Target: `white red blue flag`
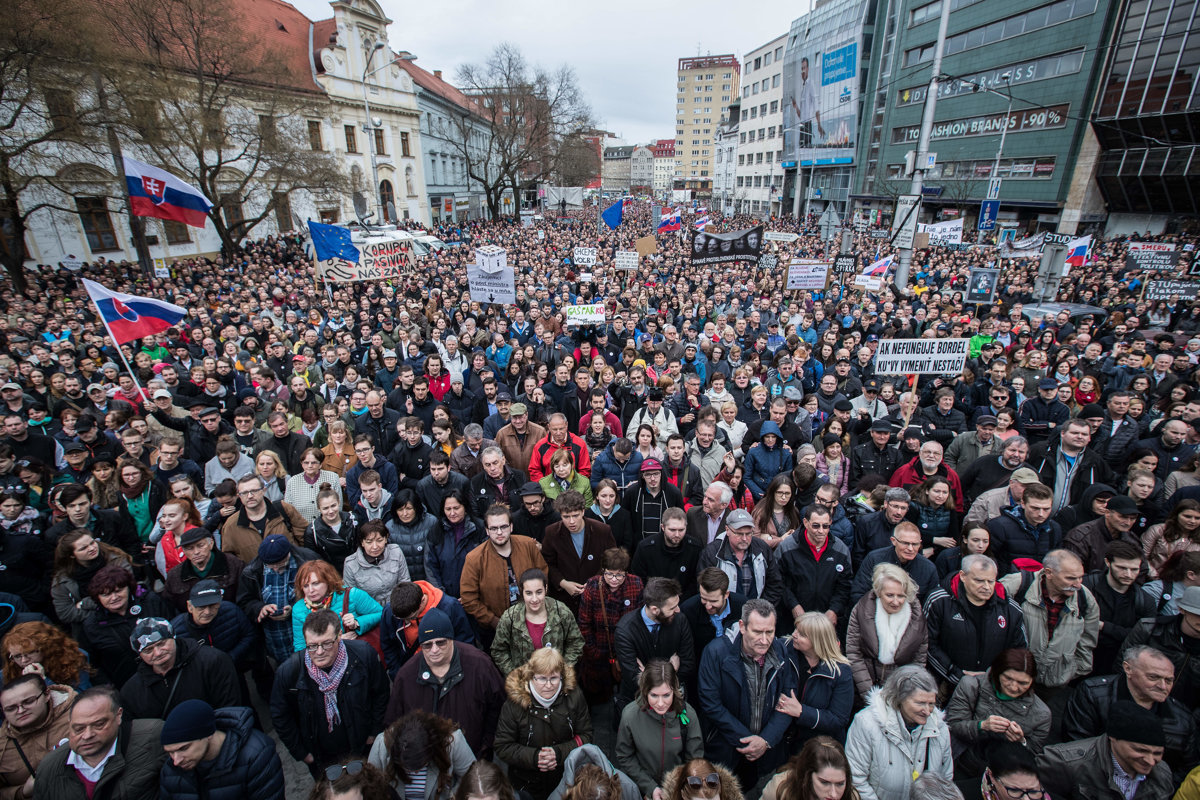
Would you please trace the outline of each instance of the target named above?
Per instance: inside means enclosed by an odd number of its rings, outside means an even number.
[[[1064,262],[1073,266],[1082,266],[1086,263],[1088,256],[1092,239],[1091,234],[1083,237],[1073,239],[1067,244],[1068,252]]]
[[[151,217],[175,221],[199,228],[204,228],[207,220],[207,215],[213,205],[201,191],[164,170],[127,157],[123,157],[127,187],[132,213],[136,216]]]
[[[681,229],[681,224],[680,215],[678,209],[674,209],[668,214],[661,217],[657,230],[658,233],[662,233],[678,231]]]
[[[100,314],[103,322],[117,345],[159,333],[179,323],[187,314],[186,309],[164,301],[113,291],[91,280],[82,279],[85,288]]]
[[[890,255],[872,263],[865,268],[861,274],[865,277],[884,277],[893,264],[894,255]]]
[[[707,214],[694,220],[694,226],[696,231],[704,231],[706,227],[711,223],[709,217]]]

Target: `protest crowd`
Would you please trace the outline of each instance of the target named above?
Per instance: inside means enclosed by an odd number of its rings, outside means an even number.
[[[616,230],[598,226],[596,207],[535,220],[447,224],[428,232],[446,241],[394,281],[318,282],[301,233],[245,242],[241,252],[174,262],[169,277],[143,278],[135,263],[106,261],[29,273],[29,291],[0,293],[0,710],[0,798],[282,799],[291,762],[312,776],[311,797],[419,800],[742,800],[949,800],[1200,800],[1200,301],[1141,299],[1148,281],[1181,276],[1128,263],[1130,237],[1095,239],[1055,299],[1089,305],[1088,312],[1033,313],[1039,256],[979,245],[916,250],[909,285],[864,291],[847,275],[818,290],[788,291],[784,274],[791,257],[832,260],[840,248],[797,220],[710,216],[712,233],[752,230],[799,234],[761,243],[762,259],[693,264],[692,211],[677,232],[657,234],[647,205],[631,202]],[[889,375],[876,368],[879,343],[897,339],[968,341],[960,370]],[[184,318],[152,335],[115,342],[80,278],[147,301],[109,301],[120,322],[146,322],[160,300],[187,309]],[[481,245],[502,247],[516,276],[516,303],[495,305],[469,295],[467,269]],[[966,303],[972,268],[999,269],[994,297]],[[851,242],[860,266],[889,255],[889,243],[859,231]],[[614,255],[654,236],[635,270],[616,270]],[[605,320],[567,324],[568,308],[599,303]],[[1190,260],[1197,237],[1135,237],[1171,243]],[[598,248],[594,266],[574,263],[576,246]]]

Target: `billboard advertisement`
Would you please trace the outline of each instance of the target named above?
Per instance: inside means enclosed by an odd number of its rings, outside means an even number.
[[[820,46],[821,42],[814,36],[812,40],[801,41],[789,48],[786,65],[783,73],[784,139],[784,161],[795,161],[801,166],[823,166],[853,163],[857,120],[859,47],[857,40],[842,41],[827,49]]]

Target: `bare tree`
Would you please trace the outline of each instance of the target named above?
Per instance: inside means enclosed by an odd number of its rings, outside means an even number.
[[[456,146],[467,165],[468,175],[482,186],[493,219],[499,217],[502,195],[509,188],[518,199],[522,184],[543,180],[553,174],[560,160],[560,151],[571,135],[590,127],[591,115],[572,70],[565,66],[552,71],[530,66],[516,46],[504,42],[495,48],[482,65],[464,65],[458,72],[459,87],[478,104],[478,112],[485,124],[482,131],[470,125],[470,118],[464,114],[456,122],[458,133]]]
[[[165,167],[202,189],[215,205],[209,215],[227,253],[260,222],[287,202],[290,192],[301,190],[324,193],[345,191],[347,179],[332,154],[312,147],[306,119],[328,102],[319,88],[289,70],[287,58],[246,33],[230,0],[125,0],[118,4],[105,4],[115,39],[131,57],[125,68],[111,78],[120,100],[126,128]]]
[[[601,171],[601,160],[595,144],[589,141],[579,131],[565,136],[558,150],[554,174],[560,186],[585,186],[597,179]]]
[[[87,29],[85,8],[76,0],[9,0],[4,11],[4,24],[0,26],[0,237],[0,261],[18,291],[23,292],[28,288],[24,271],[25,237],[31,215],[54,208],[75,212],[59,177],[63,169],[77,159],[94,160],[104,151],[91,131],[103,122],[101,105],[94,94],[79,90],[82,77],[84,87],[104,57],[94,31]]]

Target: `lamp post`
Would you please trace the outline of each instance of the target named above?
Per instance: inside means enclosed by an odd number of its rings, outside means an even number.
[[[377,72],[386,68],[396,60],[415,61],[417,57],[406,51],[398,52],[393,60],[374,69],[370,68],[375,53],[387,47],[384,42],[376,42],[368,52],[361,81],[363,85],[365,118],[364,129],[368,140],[367,145],[369,154],[373,187],[371,194],[380,212],[380,218],[386,217],[386,209],[382,207],[378,170],[375,132],[382,127],[382,119],[376,120],[372,118],[369,100],[369,86],[366,80]]]
[[[983,87],[975,84],[976,89],[982,88],[986,91],[1006,97],[1008,102],[994,163],[989,178],[993,180],[999,180],[998,174],[1013,103],[1013,98],[1011,92],[1011,72],[1006,72],[998,77],[1004,82],[1006,90],[1003,94],[993,89]],[[978,231],[977,240],[981,245],[984,240],[984,232],[982,229]],[[981,217],[982,215],[982,203],[981,205]]]

